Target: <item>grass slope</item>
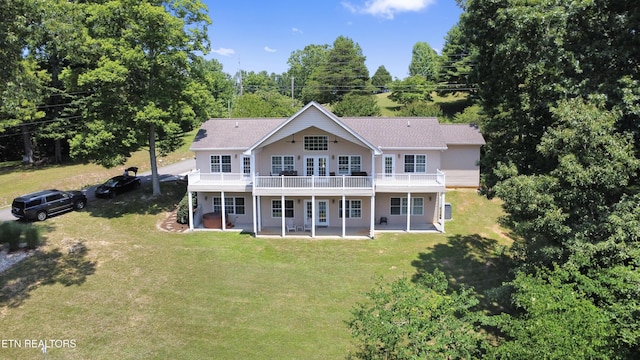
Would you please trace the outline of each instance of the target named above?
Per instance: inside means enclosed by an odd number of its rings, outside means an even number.
[[[65,359],[240,359],[343,359],[351,348],[351,338],[345,323],[354,304],[363,299],[363,292],[370,290],[378,277],[386,281],[402,276],[410,277],[437,267],[449,275],[454,286],[465,284],[474,286],[481,291],[499,282],[504,272],[486,265],[495,258],[495,249],[510,242],[495,224],[501,213],[499,201],[487,201],[472,191],[463,190],[449,191],[446,199],[453,204],[454,219],[447,223],[447,234],[383,234],[372,240],[259,239],[239,233],[198,232],[181,234],[161,232],[157,227],[184,194],[184,188],[177,184],[163,183],[163,197],[152,199],[148,188],[110,200],[95,200],[84,211],[65,214],[40,223],[46,233],[46,244],[39,253],[0,276],[0,339],[74,339],[75,348],[48,349],[48,358]],[[31,359],[42,356],[40,350],[26,348],[0,348],[0,358]]]

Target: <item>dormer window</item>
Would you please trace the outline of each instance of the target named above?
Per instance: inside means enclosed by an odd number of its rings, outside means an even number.
[[[328,151],[328,136],[321,135],[323,136],[304,136],[304,150],[309,151]]]

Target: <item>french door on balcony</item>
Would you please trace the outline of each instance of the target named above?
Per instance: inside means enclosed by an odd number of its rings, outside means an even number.
[[[329,226],[329,200],[316,200],[316,215],[315,224],[316,226],[325,227]],[[307,218],[310,219],[312,218],[312,202],[309,200],[305,200],[305,213]]]
[[[328,174],[327,170],[328,166],[328,156],[306,156],[305,159],[305,176],[327,176]]]
[[[395,169],[395,156],[392,154],[385,154],[387,155],[383,155],[383,172],[385,177],[391,177],[394,175]]]

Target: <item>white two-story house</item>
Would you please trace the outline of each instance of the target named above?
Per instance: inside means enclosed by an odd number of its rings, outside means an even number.
[[[239,229],[260,236],[327,236],[340,237],[367,236],[373,238],[377,231],[445,231],[445,193],[447,187],[479,187],[479,150],[485,142],[476,126],[439,124],[437,118],[383,118],[379,117],[339,118],[318,103],[310,102],[290,118],[211,119],[203,123],[190,148],[195,152],[197,170],[188,175],[189,200],[195,194],[198,202],[190,201],[190,229]]]

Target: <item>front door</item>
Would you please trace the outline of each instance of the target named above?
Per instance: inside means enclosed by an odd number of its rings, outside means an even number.
[[[305,159],[305,176],[326,176],[328,175],[327,171],[328,157],[326,156],[306,156]]]
[[[316,200],[316,214],[315,225],[321,227],[329,227],[329,200]],[[305,200],[306,217],[310,219],[312,218],[312,202],[308,200],[306,202]]]

